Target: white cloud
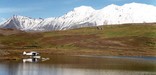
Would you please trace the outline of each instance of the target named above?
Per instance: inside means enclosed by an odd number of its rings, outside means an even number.
[[[39,8],[0,8],[0,13],[13,13],[26,12],[37,10],[41,9]]]
[[[0,18],[0,21],[5,21],[7,19],[3,18]]]
[[[5,21],[7,20],[4,18],[0,18],[0,24],[1,24]]]

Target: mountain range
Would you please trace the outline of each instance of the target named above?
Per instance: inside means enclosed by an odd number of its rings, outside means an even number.
[[[107,6],[101,9],[97,10],[89,6],[82,6],[74,8],[73,10],[69,12],[64,15],[59,17],[45,18],[46,19],[39,18],[37,19],[29,17],[22,16],[16,15],[13,16],[9,19],[2,23],[0,23],[0,28],[7,28],[16,29],[24,31],[45,31],[60,30],[64,30],[77,28],[94,26],[107,25],[119,24],[132,23],[151,23],[156,22],[156,6],[146,4],[138,3],[128,3],[130,4],[125,4],[121,6],[120,6],[113,4]]]

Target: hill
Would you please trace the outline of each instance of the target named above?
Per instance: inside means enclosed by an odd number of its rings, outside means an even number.
[[[12,30],[11,32],[15,34],[4,35],[5,33],[7,34],[9,30],[8,30],[2,34],[2,32],[0,32],[0,50],[2,50],[11,55],[11,54],[16,55],[21,55],[23,51],[30,51],[32,50],[37,51],[43,54],[51,55],[55,54],[64,55],[107,55],[126,56],[156,56],[156,25],[155,23],[147,24],[143,23],[145,24],[136,24],[116,25],[103,26],[95,27],[89,27],[76,29],[60,31],[42,32],[22,32],[14,33]]]

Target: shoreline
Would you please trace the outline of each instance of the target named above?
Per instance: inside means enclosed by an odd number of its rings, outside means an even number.
[[[4,51],[8,54],[4,55],[0,55],[0,60],[19,60],[25,58],[25,56],[23,56],[23,52],[26,51],[26,52],[35,51],[39,53],[41,54],[39,55],[46,57],[50,57],[54,55],[63,56],[61,55],[70,56],[108,56],[123,57],[156,57],[156,50],[73,50],[59,49],[61,50],[53,49],[27,49],[23,50],[8,50]]]

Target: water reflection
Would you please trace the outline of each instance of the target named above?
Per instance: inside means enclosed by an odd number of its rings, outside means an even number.
[[[25,63],[23,64],[19,64],[18,68],[14,66],[15,67],[12,67],[9,71],[8,68],[4,67],[3,66],[3,70],[0,70],[0,75],[152,75],[156,74],[155,72],[138,71],[131,71],[121,70],[117,70],[101,69],[93,69],[77,68],[70,68],[66,67],[63,65],[51,65],[37,64],[29,63]],[[0,68],[2,68],[1,66]]]
[[[23,61],[24,63],[29,62],[38,62],[39,60],[40,59],[32,58],[26,58],[28,59],[23,59]]]
[[[10,62],[0,63],[0,75],[156,75],[156,65],[155,61],[151,61],[143,62],[139,60],[139,61],[128,60],[118,59],[106,59],[82,58],[76,57],[72,58],[68,57],[64,57],[62,60],[60,57],[53,57],[54,59],[48,62],[30,63],[24,63]],[[69,60],[66,59],[68,58]],[[66,60],[63,60],[64,59]],[[126,62],[123,62],[124,61]],[[127,63],[128,62],[130,63]]]
[[[64,65],[52,65],[48,66],[44,65],[32,64],[22,64],[24,65],[20,66],[16,75],[150,75],[155,73],[153,71],[153,73],[141,71],[129,71],[119,70],[115,70],[99,69],[92,69],[76,68],[72,68],[64,67]]]
[[[8,65],[4,64],[0,64],[0,75],[9,75],[9,72],[7,72],[8,70]]]

